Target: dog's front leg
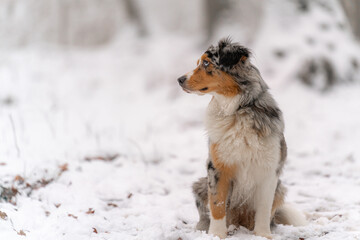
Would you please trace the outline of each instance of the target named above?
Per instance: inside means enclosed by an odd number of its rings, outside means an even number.
[[[209,234],[212,234],[221,238],[226,238],[227,234],[226,217],[226,203],[230,185],[233,175],[235,168],[232,166],[225,165],[219,158],[217,152],[216,146],[215,144],[211,146],[210,151],[211,158],[208,163],[208,194],[210,214],[210,219]]]
[[[254,231],[256,235],[264,237],[271,239],[270,223],[271,217],[271,211],[273,203],[276,186],[277,182],[277,178],[274,171],[272,175],[265,178],[257,184],[255,195],[255,224]]]
[[[217,168],[213,167],[208,173],[209,185],[208,194],[210,214],[210,221],[209,234],[212,234],[221,238],[225,238],[227,236],[226,217],[226,202],[230,183],[227,177],[225,172]]]

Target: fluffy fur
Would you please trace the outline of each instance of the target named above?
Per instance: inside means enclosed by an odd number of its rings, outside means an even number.
[[[213,97],[207,109],[205,124],[209,139],[209,157],[207,163],[208,176],[194,183],[193,189],[200,218],[197,229],[206,231],[222,238],[226,237],[227,226],[232,224],[236,226],[242,225],[255,232],[258,236],[271,237],[270,227],[271,223],[278,223],[298,225],[305,225],[305,219],[300,213],[284,205],[286,190],[279,179],[286,157],[286,144],[283,133],[284,127],[282,114],[275,101],[268,91],[268,87],[262,78],[259,71],[250,61],[250,50],[226,38],[221,40],[216,47],[211,46],[200,58],[196,69],[178,79],[180,86],[187,92],[200,94],[211,94]]]

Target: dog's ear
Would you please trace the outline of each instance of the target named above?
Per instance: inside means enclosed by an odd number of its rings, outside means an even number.
[[[231,67],[236,64],[240,61],[243,63],[249,58],[250,52],[248,49],[237,44],[233,44],[229,38],[221,39],[218,45],[219,53],[219,64],[225,67]]]

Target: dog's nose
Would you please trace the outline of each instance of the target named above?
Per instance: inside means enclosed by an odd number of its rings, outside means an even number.
[[[184,74],[184,76],[181,76],[181,77],[177,79],[179,84],[182,85],[183,85],[184,81],[185,82],[187,78]]]

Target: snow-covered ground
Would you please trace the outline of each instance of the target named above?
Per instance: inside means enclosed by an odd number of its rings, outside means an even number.
[[[185,94],[177,85],[177,77],[194,68],[197,59],[206,48],[194,47],[193,42],[175,37],[150,40],[124,41],[120,40],[110,46],[90,51],[82,50],[25,49],[14,51],[3,50],[0,55],[0,186],[19,191],[11,200],[12,204],[3,200],[7,196],[3,188],[0,204],[0,239],[140,239],[149,240],[172,239],[216,239],[203,232],[194,230],[198,216],[191,190],[191,183],[206,174],[207,140],[202,121],[210,97]],[[288,201],[307,214],[309,225],[304,227],[279,226],[273,230],[275,239],[360,239],[360,84],[342,85],[326,92],[321,92],[307,88],[294,79],[287,81],[272,72],[262,71],[266,68],[261,54],[255,54],[254,63],[259,66],[284,114],[289,155],[282,179],[288,189]],[[244,228],[233,230],[228,239],[260,239]],[[280,67],[286,71],[288,66],[283,62]]]

